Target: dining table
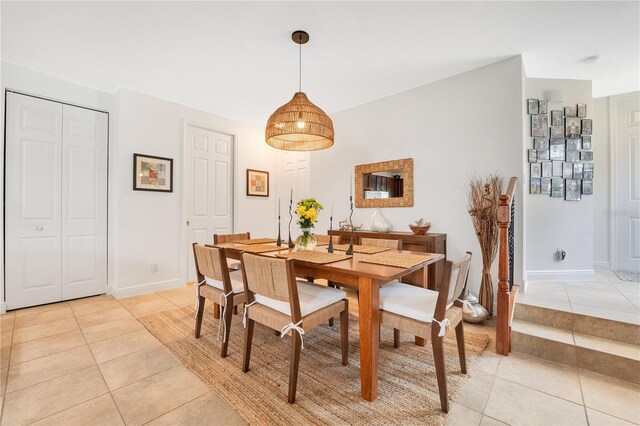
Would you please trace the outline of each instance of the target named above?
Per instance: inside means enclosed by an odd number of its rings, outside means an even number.
[[[424,274],[422,286],[427,287],[428,283],[428,267],[444,258],[444,254],[407,251],[390,249],[388,253],[403,253],[411,255],[420,255],[423,261],[410,267],[398,267],[364,262],[369,254],[355,252],[351,258],[330,263],[321,264],[294,259],[295,272],[297,276],[308,280],[323,279],[346,286],[358,289],[359,315],[360,376],[361,382],[361,395],[364,400],[373,401],[378,397],[378,358],[380,327],[380,288],[385,284],[403,277],[414,272],[422,270]],[[216,244],[216,247],[223,248],[227,258],[240,259],[243,252],[248,250],[246,244],[233,242]],[[290,248],[284,243],[279,251],[275,243],[268,243],[274,246],[274,251],[263,252],[262,255],[273,256],[294,251],[296,248]],[[416,337],[414,342],[418,345],[424,346],[426,342],[422,338]],[[317,246],[316,251],[327,251],[327,246]],[[335,253],[345,254],[336,250]]]

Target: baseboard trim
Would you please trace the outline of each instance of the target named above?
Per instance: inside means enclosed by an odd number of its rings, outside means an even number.
[[[185,285],[184,281],[180,277],[178,279],[149,283],[126,287],[113,289],[111,294],[117,299],[160,291],[181,287]]]
[[[611,269],[610,262],[606,261],[594,261],[594,270],[599,271],[611,271]]]
[[[5,314],[7,312],[6,307],[6,302],[0,302],[0,314]]]
[[[527,274],[526,282],[533,281],[586,281],[595,279],[595,270],[560,270],[556,271],[528,271]]]

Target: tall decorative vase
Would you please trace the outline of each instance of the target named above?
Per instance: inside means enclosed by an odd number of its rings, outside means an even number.
[[[385,217],[380,209],[376,209],[372,216],[371,229],[374,231],[385,233],[390,231],[392,226],[390,222]]]
[[[316,248],[317,244],[317,240],[311,231],[311,228],[302,228],[302,234],[297,237],[295,241],[295,246],[298,251],[312,251]]]

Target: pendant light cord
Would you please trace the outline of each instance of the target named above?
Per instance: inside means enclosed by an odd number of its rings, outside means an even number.
[[[299,46],[299,92],[301,92],[301,55],[302,43],[300,43]],[[301,41],[302,36],[300,35],[299,37]]]

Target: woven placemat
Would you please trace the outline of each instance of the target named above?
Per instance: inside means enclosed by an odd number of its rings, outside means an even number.
[[[370,254],[374,254],[383,252],[391,250],[390,248],[382,247],[371,246],[357,245],[353,245],[353,249],[355,253]],[[339,244],[334,246],[334,250],[342,251],[346,251],[350,245],[347,244]]]
[[[234,242],[236,243],[246,245],[254,245],[259,244],[272,243],[276,242],[276,239],[270,238],[259,238],[257,239],[240,240]]]
[[[265,245],[255,244],[253,245],[244,245],[241,247],[235,247],[239,249],[244,252],[261,253],[277,251],[283,250],[289,248],[285,246],[280,247],[272,245]]]
[[[410,268],[431,259],[431,257],[426,255],[421,255],[398,253],[385,253],[383,254],[376,254],[365,258],[357,259],[362,262],[382,265],[405,268]]]
[[[292,259],[298,260],[311,263],[321,264],[325,264],[332,263],[344,260],[351,258],[351,256],[344,254],[335,254],[323,252],[311,251],[297,251],[299,252],[294,252],[277,254],[277,257]]]

